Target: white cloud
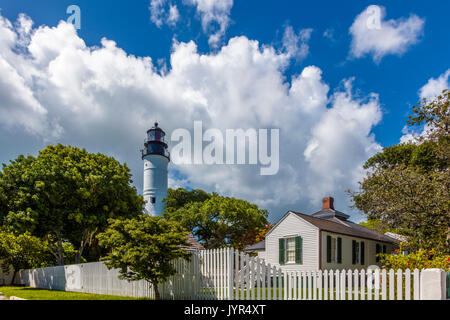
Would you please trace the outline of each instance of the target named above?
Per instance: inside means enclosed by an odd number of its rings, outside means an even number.
[[[191,5],[196,6],[197,13],[200,17],[202,25],[203,31],[209,35],[209,44],[213,47],[217,47],[225,34],[228,27],[231,21],[230,18],[230,13],[234,0],[185,0],[186,3]]]
[[[169,15],[167,19],[167,23],[170,25],[175,25],[178,20],[179,20],[180,16],[178,9],[176,5],[170,5],[169,11]]]
[[[203,32],[208,35],[208,42],[211,47],[217,48],[222,41],[231,22],[230,13],[233,6],[233,0],[183,0],[182,3],[187,6],[195,7],[197,16],[201,22]],[[150,18],[153,23],[160,28],[165,24],[172,26],[175,26],[180,19],[180,13],[178,7],[170,0],[150,0],[150,4],[149,8],[150,12]]]
[[[171,26],[175,26],[179,19],[180,15],[177,6],[173,4],[167,0],[150,0],[150,4],[149,8],[150,12],[150,19],[157,27],[161,28],[163,24],[167,24]]]
[[[114,41],[103,39],[100,47],[89,47],[78,36],[72,25],[62,21],[57,27],[41,27],[29,31],[30,42],[19,50],[15,50],[20,44],[18,32],[6,19],[0,25],[0,66],[2,74],[9,75],[0,79],[0,133],[13,130],[22,138],[24,129],[31,135],[48,138],[52,144],[58,142],[85,147],[90,151],[109,154],[130,165],[138,190],[142,185],[142,163],[139,153],[146,130],[157,120],[169,135],[176,128],[192,129],[194,120],[202,120],[204,128],[232,129],[243,128],[280,128],[280,172],[273,176],[259,176],[259,166],[240,165],[170,165],[170,185],[200,188],[246,199],[257,203],[271,211],[274,220],[290,208],[308,213],[320,207],[322,197],[329,194],[335,197],[337,208],[348,212],[349,199],[343,190],[356,187],[356,181],[363,176],[361,165],[380,148],[370,130],[382,118],[377,95],[373,94],[361,98],[352,94],[351,79],[344,80],[344,89],[335,89],[330,96],[329,87],[322,78],[322,70],[315,66],[306,67],[300,74],[287,81],[283,72],[290,62],[290,56],[243,36],[233,38],[215,53],[200,54],[194,41],[173,44],[169,67],[161,74],[150,57],[136,57],[117,47]],[[33,150],[18,144],[13,153],[2,154],[3,160],[12,159],[19,153],[37,152],[42,144],[36,143]]]
[[[419,38],[423,33],[425,20],[412,13],[408,18],[384,20],[386,13],[385,8],[381,6],[371,5],[357,16],[349,31],[352,36],[350,55],[356,58],[360,58],[366,55],[372,55],[375,62],[379,63],[383,57],[390,54],[401,55],[405,53],[410,46],[419,42]]]
[[[448,69],[445,73],[441,74],[437,79],[433,78],[429,79],[429,81],[419,90],[419,94],[421,99],[433,100],[435,97],[440,95],[444,89],[449,89],[450,85],[449,86],[450,69]]]
[[[297,35],[292,27],[288,25],[285,29],[282,42],[283,42],[283,47],[285,51],[289,56],[294,58],[297,60],[303,60],[308,56],[309,52],[309,47],[308,43],[310,39],[313,29],[309,28],[300,30]]]

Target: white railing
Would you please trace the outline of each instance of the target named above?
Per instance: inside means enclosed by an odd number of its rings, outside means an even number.
[[[284,271],[278,266],[268,264],[263,260],[226,247],[222,249],[204,250],[192,253],[190,261],[179,259],[173,262],[177,273],[158,286],[161,299],[223,300],[414,300],[425,299],[440,288],[434,289],[435,280],[429,280],[431,275],[437,279],[435,275],[428,273],[427,277],[423,276],[425,271],[413,270],[328,270],[306,271]],[[92,293],[155,298],[154,289],[147,281],[128,281],[118,279],[119,273],[117,269],[108,270],[102,262],[19,271],[16,283],[34,287]]]

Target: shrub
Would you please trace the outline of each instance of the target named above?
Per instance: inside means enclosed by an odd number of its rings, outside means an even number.
[[[410,253],[406,255],[401,254],[402,250],[402,245],[400,245],[400,249],[395,249],[395,252],[392,254],[378,254],[381,262],[385,268],[397,270],[398,269],[403,269],[401,270],[409,269],[413,270],[417,268],[418,269],[439,268],[450,272],[450,255],[442,253],[437,252],[434,250],[428,250],[420,249],[414,252]]]

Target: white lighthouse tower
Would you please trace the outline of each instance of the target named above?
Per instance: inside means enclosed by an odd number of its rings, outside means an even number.
[[[165,132],[159,127],[157,122],[154,126],[147,131],[147,136],[144,143],[145,148],[142,152],[142,158],[144,161],[144,171],[143,194],[144,199],[146,202],[144,212],[153,216],[161,216],[166,205],[161,201],[168,196],[168,164],[170,161],[170,155],[167,149],[168,146],[165,140]]]

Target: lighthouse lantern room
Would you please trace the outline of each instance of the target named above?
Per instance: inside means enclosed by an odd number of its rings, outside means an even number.
[[[168,187],[168,164],[170,161],[170,155],[167,150],[168,146],[165,139],[165,133],[162,129],[158,127],[158,123],[155,123],[153,127],[147,131],[147,136],[144,142],[144,148],[142,151],[142,158],[144,161],[144,172],[143,195],[144,199],[146,202],[144,212],[153,216],[161,216],[165,207],[165,203],[161,201],[167,197]]]

